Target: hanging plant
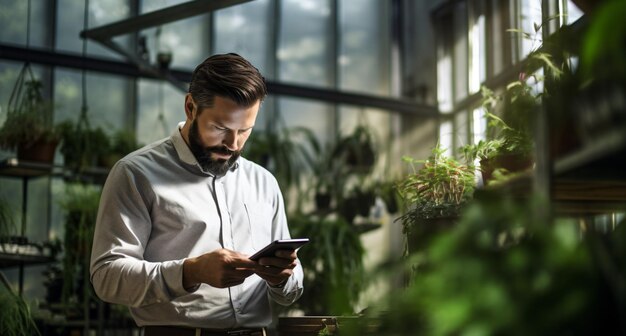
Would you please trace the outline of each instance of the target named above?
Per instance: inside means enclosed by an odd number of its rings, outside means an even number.
[[[53,124],[53,105],[42,96],[42,83],[34,77],[30,64],[26,63],[19,74],[9,100],[5,122],[0,129],[0,147],[9,150],[16,150],[18,159],[35,161],[50,162],[54,159],[54,152],[59,139],[58,127]]]
[[[100,127],[96,128],[91,128],[87,115],[87,109],[83,107],[80,118],[77,122],[66,120],[59,125],[61,137],[61,146],[60,151],[64,158],[64,162],[65,166],[77,172],[82,172],[86,168],[96,164],[99,157],[109,152],[110,146],[110,141],[108,136]]]

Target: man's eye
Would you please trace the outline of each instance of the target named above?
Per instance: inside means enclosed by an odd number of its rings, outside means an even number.
[[[226,128],[217,126],[214,126],[216,130],[220,131],[222,132],[227,130]]]

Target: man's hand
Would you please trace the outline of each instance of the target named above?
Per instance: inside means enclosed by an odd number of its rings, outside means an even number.
[[[214,287],[221,288],[225,288],[235,286],[243,283],[246,278],[254,273],[254,270],[259,267],[256,262],[249,260],[247,256],[231,250],[225,249],[218,249],[194,258],[185,259],[183,266],[183,286],[187,289],[201,283],[206,283]]]
[[[295,268],[297,264],[296,260],[297,256],[296,251],[292,250],[278,250],[275,257],[264,257],[259,259],[258,264],[254,272],[255,273],[270,284],[275,286],[280,284],[287,280],[293,273],[293,268]]]

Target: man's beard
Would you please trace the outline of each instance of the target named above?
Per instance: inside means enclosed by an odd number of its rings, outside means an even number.
[[[205,147],[201,144],[196,119],[193,119],[189,132],[189,144],[191,152],[193,153],[199,164],[204,170],[208,171],[217,176],[224,176],[231,168],[235,166],[237,160],[241,154],[241,151],[232,151],[224,146],[219,146]],[[211,156],[212,153],[218,153],[228,155],[232,155],[228,160],[220,159],[213,159]]]

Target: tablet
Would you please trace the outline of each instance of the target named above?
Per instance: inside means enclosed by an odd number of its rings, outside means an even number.
[[[251,256],[250,255],[249,259],[257,261],[260,257],[275,257],[276,250],[295,250],[309,242],[309,238],[297,238],[293,239],[288,239],[276,240],[266,246]]]

